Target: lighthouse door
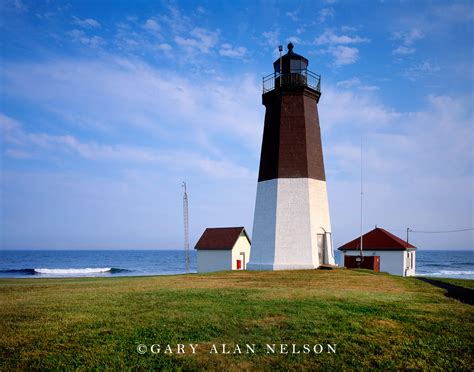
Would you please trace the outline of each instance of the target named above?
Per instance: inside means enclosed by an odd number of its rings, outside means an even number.
[[[324,254],[325,238],[324,234],[317,234],[317,248],[319,263],[319,265],[322,265],[324,262]]]

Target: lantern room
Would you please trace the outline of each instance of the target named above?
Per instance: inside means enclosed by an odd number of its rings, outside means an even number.
[[[274,69],[275,75],[285,74],[292,73],[297,74],[301,74],[305,75],[307,69],[308,63],[308,59],[300,55],[293,52],[294,45],[290,42],[287,47],[288,47],[288,53],[278,59],[274,63]]]
[[[263,94],[267,93],[274,90],[285,89],[295,90],[294,89],[308,88],[312,89],[317,96],[317,101],[319,101],[320,91],[320,75],[314,73],[308,70],[308,59],[298,54],[293,51],[294,45],[290,42],[288,45],[288,52],[279,58],[273,63],[274,69],[273,73],[264,77],[263,80]]]

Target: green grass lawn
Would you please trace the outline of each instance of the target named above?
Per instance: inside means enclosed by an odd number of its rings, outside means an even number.
[[[404,278],[364,271],[342,270],[324,271],[305,271],[255,272],[231,272],[155,277],[129,277],[82,279],[0,279],[0,369],[27,368],[78,368],[217,369],[327,368],[426,369],[474,369],[473,307],[444,296],[444,290],[412,278]],[[336,344],[336,353],[306,354],[266,354],[264,346],[268,344]],[[199,344],[196,354],[153,354],[149,352],[142,355],[137,352],[137,345],[172,344]],[[255,354],[209,354],[211,344],[223,344],[232,350],[238,345],[255,344]]]

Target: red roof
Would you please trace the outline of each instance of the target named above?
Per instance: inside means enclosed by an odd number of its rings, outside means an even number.
[[[405,250],[408,248],[417,248],[403,240],[389,232],[381,228],[375,228],[375,229],[367,233],[362,236],[363,244],[363,250]],[[360,237],[359,237],[351,241],[338,248],[338,249],[342,251],[351,250],[359,250],[360,246]]]
[[[245,234],[245,238],[246,237],[250,245],[250,241],[244,227],[223,227],[221,228],[206,228],[206,229],[197,243],[194,249],[201,250],[231,250],[234,246],[241,233]]]

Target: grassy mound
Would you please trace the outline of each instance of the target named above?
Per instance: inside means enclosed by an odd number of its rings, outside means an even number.
[[[361,270],[313,271],[253,272],[230,272],[173,276],[64,279],[0,279],[0,369],[25,368],[101,368],[120,369],[132,367],[154,369],[172,368],[241,369],[303,368],[452,369],[473,370],[473,336],[474,307],[446,297],[443,290],[412,278],[403,278]],[[336,352],[302,353],[303,344],[336,344]],[[275,344],[279,352],[281,344],[288,344],[289,354],[267,353],[266,344]],[[198,344],[195,355],[188,346],[183,354],[177,354],[176,344]],[[232,352],[239,344],[243,353],[222,354],[222,343]],[[160,354],[154,354],[149,350],[152,344],[161,344]],[[136,352],[139,344],[148,346],[144,355]],[[245,344],[255,345],[255,353],[246,353]],[[173,354],[163,354],[167,343],[173,347]],[[221,352],[215,354],[208,353],[214,343]],[[291,354],[292,344],[296,345],[299,354]]]

